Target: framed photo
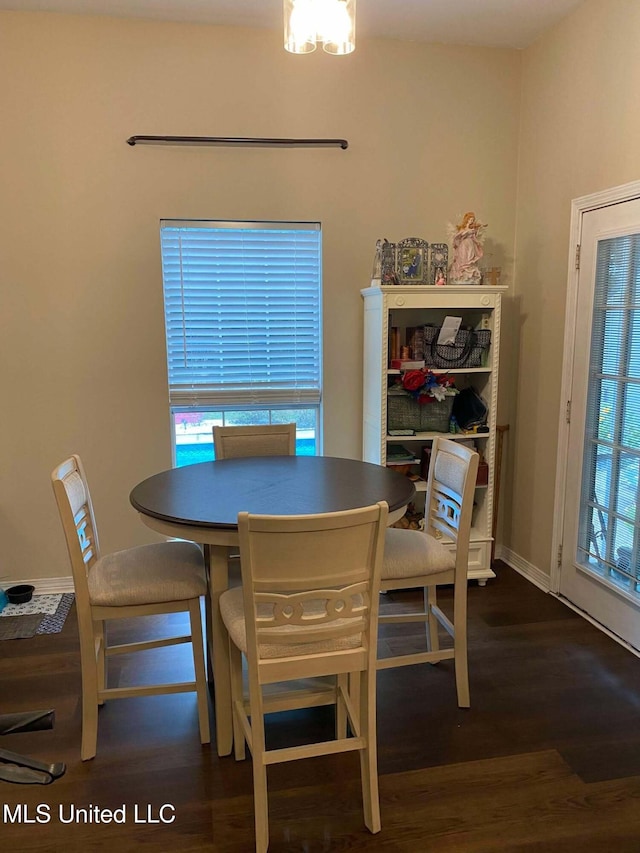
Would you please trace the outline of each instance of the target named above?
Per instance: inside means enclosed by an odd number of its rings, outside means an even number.
[[[448,271],[448,246],[444,243],[432,243],[430,250],[430,269],[429,284],[442,285],[447,283]]]
[[[428,242],[419,238],[411,237],[397,243],[396,252],[396,273],[399,284],[410,284],[423,285],[429,283],[428,253]]]
[[[388,242],[386,239],[381,242],[380,249],[381,282],[384,285],[398,284],[396,272],[396,244]]]

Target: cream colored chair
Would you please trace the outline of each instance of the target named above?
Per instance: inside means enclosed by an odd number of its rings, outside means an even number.
[[[213,426],[213,433],[214,452],[216,460],[245,457],[296,455],[296,423],[242,426]],[[230,567],[237,563],[239,555],[236,549],[228,549],[228,556],[231,561]]]
[[[227,590],[220,598],[221,613],[230,638],[235,759],[245,758],[245,740],[252,754],[253,765],[256,848],[260,853],[268,848],[267,766],[274,763],[351,750],[359,750],[365,823],[372,833],[380,831],[377,767],[375,702],[378,589],[388,508],[385,502],[370,507],[320,515],[287,517],[238,515],[243,587]],[[272,711],[336,703],[336,740],[267,751],[265,745],[264,714]],[[263,692],[264,685],[305,679],[305,691],[270,697]],[[321,682],[316,693],[308,684],[324,676],[335,676],[330,692]],[[248,703],[243,696],[242,654],[248,662]],[[351,697],[349,682],[356,683],[359,696]],[[347,738],[347,717],[354,735]]]
[[[72,566],[79,631],[82,675],[82,760],[94,758],[97,747],[98,707],[107,699],[196,691],[201,743],[210,743],[208,700],[199,597],[207,593],[203,557],[197,545],[187,542],[167,542],[140,546],[101,556],[92,503],[82,463],[76,454],[52,471],[52,482]],[[143,650],[191,641],[196,681],[129,687],[107,687],[106,657]],[[188,611],[191,625],[190,635],[115,646],[107,646],[105,620],[126,618]]]
[[[240,457],[258,456],[295,455],[296,451],[296,427],[295,423],[249,426],[213,426],[213,436],[215,455],[216,460]]]
[[[379,623],[425,622],[427,651],[378,659],[378,669],[454,659],[458,707],[470,707],[467,655],[467,578],[470,529],[479,456],[476,452],[454,440],[434,438],[425,501],[425,531],[391,528],[387,529],[381,585],[383,591],[420,587],[424,588],[424,609],[418,613],[380,615]],[[437,606],[436,587],[444,584],[454,584],[453,622]],[[453,637],[454,649],[441,649],[438,637],[438,623]],[[453,543],[454,551],[445,547],[439,536]]]

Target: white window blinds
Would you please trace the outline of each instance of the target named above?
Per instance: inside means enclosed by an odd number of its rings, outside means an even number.
[[[593,316],[582,491],[578,560],[591,566],[631,591],[637,592],[640,578],[640,410],[640,235],[630,235],[600,240],[598,247]]]
[[[249,405],[293,403],[318,404],[321,391],[321,330],[320,326],[321,232],[318,223],[263,223],[162,221],[161,238],[170,401],[172,405]]]

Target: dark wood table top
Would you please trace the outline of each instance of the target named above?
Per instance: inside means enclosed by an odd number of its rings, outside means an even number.
[[[382,466],[355,460],[320,456],[277,456],[240,458],[200,463],[172,469],[156,474],[137,485],[130,494],[131,504],[142,514],[174,523],[211,528],[236,529],[238,512],[245,511],[260,514],[287,515],[320,513],[345,510],[373,504],[382,500],[387,501],[391,513],[406,506],[415,494],[414,485],[408,478]]]

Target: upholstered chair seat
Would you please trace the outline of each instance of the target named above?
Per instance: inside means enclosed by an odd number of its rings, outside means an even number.
[[[87,580],[91,604],[109,607],[118,607],[169,601],[182,601],[205,595],[207,588],[202,551],[195,543],[175,541],[138,546],[104,555],[90,569]]]
[[[385,549],[382,570],[382,579],[386,581],[396,578],[401,579],[428,575],[455,569],[455,555],[443,545],[441,541],[432,536],[421,531],[390,528],[386,531],[385,542]]]

